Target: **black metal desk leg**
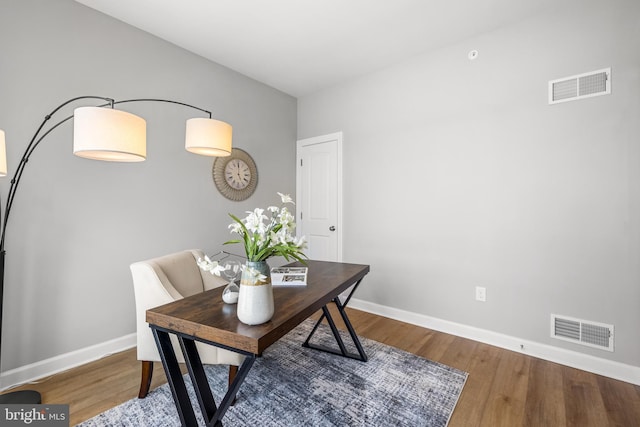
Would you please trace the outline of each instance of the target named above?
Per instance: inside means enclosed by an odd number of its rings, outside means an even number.
[[[241,385],[244,381],[256,359],[256,355],[246,355],[244,360],[227,392],[221,402],[219,407],[214,416],[210,420],[209,424],[217,427],[222,425],[221,421],[236,395]]]
[[[177,359],[168,333],[157,329],[152,326],[151,328],[154,336],[171,390],[182,425],[186,427],[197,427],[197,421],[187,391]]]
[[[348,356],[348,353],[343,341],[332,317],[327,306],[323,306],[322,308],[324,316],[325,316],[328,322],[333,335],[336,341],[343,356]]]
[[[339,298],[335,298],[334,301],[343,320],[354,343],[362,361],[367,361],[368,359],[364,350],[354,329],[349,319],[345,310],[344,311],[345,305],[340,304]]]
[[[346,299],[344,304],[340,303],[339,297],[335,297],[333,301],[335,304],[345,324],[353,342],[358,351],[358,355],[348,352],[327,306],[322,307],[323,313],[318,321],[303,344],[303,347],[310,348],[362,361],[366,362],[368,359],[355,331],[348,318],[345,308],[358,286],[362,282],[362,278],[356,282],[351,291]],[[317,330],[319,326],[325,318],[326,318],[340,351],[324,346],[310,343],[310,340]]]
[[[182,337],[178,337],[193,384],[204,417],[207,421],[207,426],[221,427],[223,417],[230,406],[238,391],[242,383],[245,379],[255,360],[255,355],[246,355],[243,362],[227,392],[221,402],[219,407],[216,407],[215,401],[208,382],[205,371],[200,358],[194,341]]]
[[[203,415],[205,419],[210,419],[216,413],[217,409],[213,395],[210,387],[200,358],[194,341],[179,336],[178,339],[180,343],[188,371],[194,385],[194,389]]]

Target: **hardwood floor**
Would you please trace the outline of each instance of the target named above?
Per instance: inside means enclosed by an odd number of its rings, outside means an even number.
[[[473,341],[426,329],[353,309],[348,309],[351,321],[360,335],[460,369],[470,374],[450,422],[449,427],[485,426],[489,427],[514,426],[551,427],[561,426],[598,427],[614,426],[627,427],[640,426],[640,387]],[[137,397],[140,377],[140,366],[134,349],[115,354],[21,388],[41,391],[44,402],[69,404],[72,426],[125,401]],[[160,364],[155,365],[152,389],[166,381]]]

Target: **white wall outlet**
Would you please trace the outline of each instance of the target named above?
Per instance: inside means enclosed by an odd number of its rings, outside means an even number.
[[[484,287],[476,286],[475,290],[476,296],[476,300],[479,301],[486,302],[486,288]]]

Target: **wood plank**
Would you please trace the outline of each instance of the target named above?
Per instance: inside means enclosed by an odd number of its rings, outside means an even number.
[[[456,339],[453,335],[441,333],[437,333],[430,337],[430,339],[425,342],[425,344],[418,349],[416,354],[428,359],[435,361],[440,361],[449,348]]]
[[[532,358],[529,374],[529,378],[524,417],[526,426],[557,426],[566,425],[566,418],[561,365],[539,359]]]
[[[427,342],[435,335],[434,331],[425,328],[417,327],[409,327],[404,323],[403,334],[403,340],[395,343],[396,347],[411,353],[416,354],[419,349],[426,345]]]
[[[498,367],[501,361],[503,350],[486,344],[479,343],[474,350],[466,370],[469,374],[468,378],[454,412],[450,421],[450,427],[463,427],[475,425],[479,425],[483,417],[487,402],[491,396],[491,391]]]
[[[602,400],[611,426],[629,426],[640,425],[640,387],[628,383],[615,380],[601,376],[596,376],[596,379]]]
[[[398,347],[402,345],[404,336],[407,334],[408,329],[404,323],[389,318],[388,321],[384,322],[383,326],[376,330],[370,333],[372,339],[379,342],[384,342],[391,346]]]
[[[563,369],[563,384],[567,425],[571,426],[590,427],[606,427],[610,425],[607,413],[604,404],[603,398],[597,382],[596,375],[575,369],[571,368]]]
[[[481,421],[480,426],[492,427],[505,426],[518,426],[523,425],[525,404],[528,384],[530,364],[530,358],[526,356],[510,351],[506,351],[501,354],[501,359],[496,369],[489,395]]]
[[[471,361],[476,348],[480,343],[460,337],[454,337],[449,346],[439,359],[439,362],[458,369],[466,371]]]

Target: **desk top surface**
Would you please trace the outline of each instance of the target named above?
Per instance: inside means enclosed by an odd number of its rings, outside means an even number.
[[[365,265],[307,260],[308,272],[306,286],[278,287],[273,288],[275,312],[271,320],[261,325],[251,326],[241,323],[236,316],[236,305],[225,304],[221,297],[224,286],[179,300],[146,311],[146,319],[148,323],[173,333],[177,333],[204,341],[217,343],[243,351],[259,355],[268,347],[362,278],[369,272],[369,266]],[[294,263],[290,266],[302,266],[302,263]]]

